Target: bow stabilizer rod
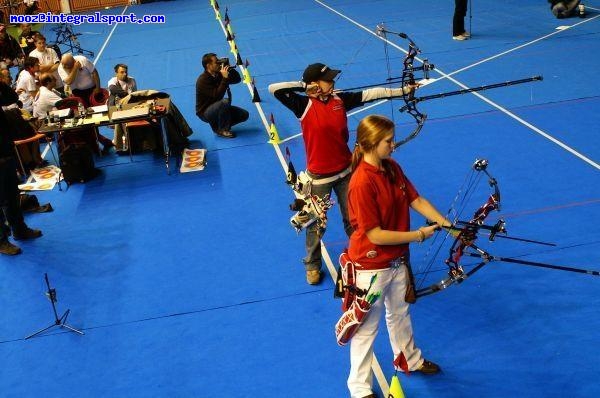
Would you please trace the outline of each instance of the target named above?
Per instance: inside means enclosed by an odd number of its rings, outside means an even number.
[[[543,76],[539,75],[533,77],[509,81],[498,83],[490,84],[466,89],[462,89],[448,92],[425,96],[420,97],[416,97],[408,102],[417,103],[428,100],[447,97],[456,95],[460,95],[468,93],[482,91],[490,89],[505,87],[515,85],[537,81],[543,80]],[[404,106],[400,108],[400,112],[404,112],[408,109],[408,105],[404,105]]]
[[[595,276],[600,276],[600,271],[584,269],[566,266],[548,264],[546,263],[536,262],[512,258],[495,256],[491,255],[484,255],[477,253],[469,252],[465,252],[464,255],[485,259],[488,261],[494,261],[512,263],[532,266],[552,269],[566,271],[571,272],[582,273]]]

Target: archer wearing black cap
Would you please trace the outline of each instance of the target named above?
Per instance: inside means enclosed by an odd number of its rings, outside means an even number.
[[[322,198],[334,191],[343,219],[345,232],[350,236],[352,231],[347,215],[347,195],[352,155],[348,147],[349,135],[346,112],[369,102],[379,99],[401,97],[403,92],[407,93],[414,89],[417,85],[394,89],[377,87],[355,92],[334,92],[334,80],[341,71],[330,67],[322,63],[315,63],[307,66],[302,75],[302,81],[276,83],[269,85],[269,91],[284,105],[293,112],[300,121],[305,147],[307,163],[306,170],[312,181],[312,194]],[[321,269],[322,265],[320,239],[317,223],[313,223],[306,231],[306,256],[303,260],[305,266],[307,283],[318,284],[321,280],[322,274]]]
[[[332,69],[325,65],[321,63],[316,63],[308,66],[304,71],[302,80],[307,83],[310,82],[315,82],[320,80],[325,81],[333,81],[337,75],[341,72],[340,70]]]

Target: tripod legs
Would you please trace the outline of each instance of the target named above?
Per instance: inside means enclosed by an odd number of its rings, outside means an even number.
[[[24,338],[27,339],[37,336],[54,327],[57,326],[61,328],[65,328],[71,331],[79,334],[84,336],[84,332],[81,331],[71,326],[66,323],[67,318],[70,312],[69,308],[59,319],[55,314],[55,322],[52,324],[44,328],[43,328],[28,336]]]
[[[85,334],[81,331],[74,328],[66,323],[67,318],[70,312],[70,309],[67,309],[65,313],[59,318],[58,313],[56,309],[56,304],[55,304],[57,300],[56,289],[51,288],[50,285],[47,272],[44,277],[48,289],[46,293],[47,298],[49,299],[52,307],[54,318],[54,323],[24,338],[28,339],[41,334],[46,331],[56,326],[61,328],[65,328],[81,335]]]
[[[59,324],[61,328],[66,328],[72,331],[81,335],[83,335],[85,334],[81,331],[71,326],[66,323],[67,318],[70,313],[70,309],[68,309],[63,315],[60,319],[60,324]]]

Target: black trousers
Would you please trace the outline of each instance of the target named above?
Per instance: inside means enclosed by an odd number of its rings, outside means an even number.
[[[466,15],[467,9],[468,0],[455,0],[455,8],[453,20],[453,36],[459,35],[465,32],[464,19]]]
[[[18,180],[16,172],[16,160],[12,157],[0,158],[0,240],[6,239],[9,233],[9,228],[6,224],[7,221],[13,231],[22,229],[26,227],[20,206],[20,202],[18,186]]]

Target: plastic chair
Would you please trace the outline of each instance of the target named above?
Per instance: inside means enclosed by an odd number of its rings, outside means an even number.
[[[109,91],[103,88],[101,88],[99,92],[90,94],[89,102],[90,106],[96,106],[103,105],[107,104],[107,102],[110,96]]]
[[[70,96],[61,100],[56,103],[56,108],[60,110],[63,109],[71,109],[76,113],[78,110],[79,104],[85,106],[85,102],[79,97],[74,96]]]

